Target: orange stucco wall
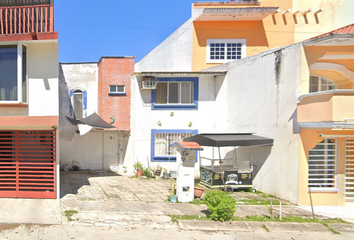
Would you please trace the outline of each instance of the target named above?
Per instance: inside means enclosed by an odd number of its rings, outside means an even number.
[[[354,135],[354,130],[328,130],[323,129],[309,130],[301,130],[300,135],[300,145],[299,174],[299,188],[298,197],[299,195],[298,204],[301,205],[310,205],[310,197],[308,189],[308,151],[314,147],[320,142],[324,139],[319,134],[332,135]],[[336,181],[337,187],[337,191],[333,192],[311,192],[312,200],[314,205],[345,206],[345,171],[346,149],[346,141],[345,137],[337,137],[337,177]]]
[[[193,8],[233,8],[256,7],[279,7],[280,12],[269,16],[260,21],[220,21],[216,22],[208,21],[203,22],[199,21],[194,21],[193,44],[193,58],[192,69],[195,71],[218,65],[214,63],[206,63],[206,39],[228,39],[247,38],[247,52],[246,56],[251,56],[268,49],[284,46],[297,42],[305,40],[347,25],[352,23],[352,15],[345,6],[345,0],[338,0],[328,1],[314,0],[310,1],[306,0],[282,0],[278,1],[272,0],[264,0],[259,4],[239,4],[232,2],[221,3],[218,5],[214,2],[207,2],[203,4],[194,5]],[[304,10],[312,9],[309,13],[303,14]],[[281,12],[290,9],[288,13],[283,14]],[[291,14],[299,10],[303,11],[296,14]],[[321,8],[321,12],[315,14],[315,12]]]
[[[9,130],[26,129],[30,130],[31,129],[52,129],[52,127],[57,127],[58,125],[58,116],[0,116],[0,128]]]
[[[351,94],[347,95],[342,95],[324,94],[304,98],[298,106],[298,122],[312,122],[335,121],[344,121],[349,118],[354,118],[354,111],[348,111],[348,109],[351,109],[354,104],[354,96]]]

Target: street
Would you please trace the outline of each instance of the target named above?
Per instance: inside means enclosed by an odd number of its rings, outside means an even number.
[[[324,232],[282,232],[284,231],[274,232],[259,231],[251,232],[239,232],[229,231],[225,232],[211,231],[191,231],[181,230],[176,227],[167,229],[154,228],[141,226],[137,227],[103,226],[62,225],[15,225],[1,225],[0,228],[2,231],[0,235],[0,239],[17,239],[22,240],[26,239],[30,240],[34,239],[38,240],[71,239],[93,239],[97,240],[102,239],[127,239],[131,240],[136,239],[162,239],[179,240],[183,239],[198,240],[221,239],[225,240],[238,239],[242,240],[253,239],[261,240],[264,239],[305,240],[339,240],[354,239],[354,232],[344,232],[340,235],[335,235],[328,231]]]

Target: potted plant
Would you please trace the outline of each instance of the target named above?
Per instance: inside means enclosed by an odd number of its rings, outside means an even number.
[[[204,188],[196,187],[194,187],[194,196],[200,198],[202,195],[204,191]]]
[[[73,165],[73,169],[74,171],[78,171],[79,170],[79,166],[77,165]]]
[[[157,176],[160,176],[161,175],[162,167],[159,165],[158,164],[154,170],[154,174]]]
[[[137,174],[138,177],[142,176],[143,170],[143,166],[141,162],[137,161],[138,162],[135,162],[133,166],[136,170]]]
[[[127,173],[127,167],[125,166],[123,166],[123,172],[126,173]]]
[[[164,179],[168,179],[169,177],[169,173],[168,175],[167,169],[163,169],[163,177]]]
[[[170,184],[169,200],[169,201],[173,203],[176,203],[177,201],[177,196],[175,194],[175,182],[173,181],[176,181],[172,178],[171,177]]]

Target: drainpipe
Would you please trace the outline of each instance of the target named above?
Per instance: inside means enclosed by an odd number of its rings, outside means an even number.
[[[120,146],[119,142],[120,136],[120,130],[118,130],[118,146],[117,159],[118,157],[117,162],[117,167],[119,167],[120,163],[119,165],[120,159]]]
[[[102,170],[104,170],[104,142],[105,134],[105,130],[103,130],[102,135]]]

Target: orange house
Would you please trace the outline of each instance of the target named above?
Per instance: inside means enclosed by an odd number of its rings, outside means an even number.
[[[217,1],[193,2],[191,18],[187,21],[136,65],[138,71],[147,71],[151,70],[164,71],[196,71],[224,63],[255,55],[265,50],[284,46],[302,41],[350,24],[354,22],[354,18],[346,1],[342,0],[325,1],[321,0],[312,1],[300,0],[284,0],[280,1],[268,0],[259,1],[255,0],[240,0],[236,1]]]

